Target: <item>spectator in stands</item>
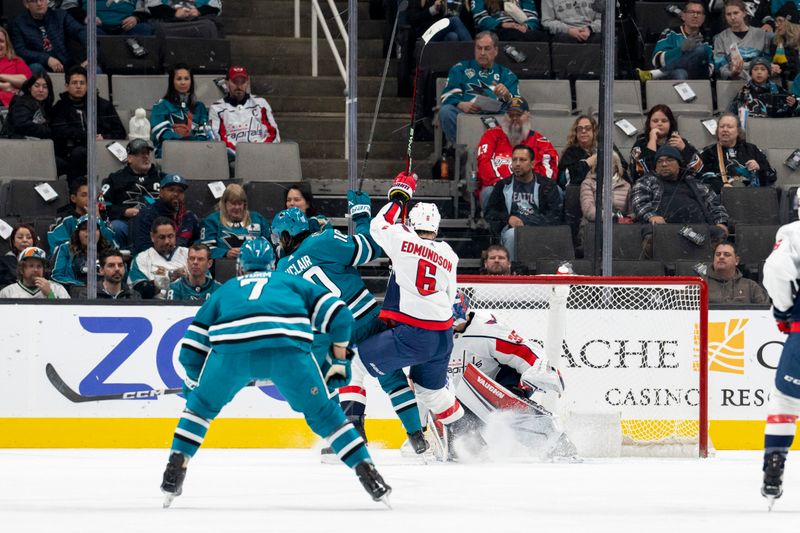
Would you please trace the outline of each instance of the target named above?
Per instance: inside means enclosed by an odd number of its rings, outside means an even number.
[[[48,233],[47,238],[51,255],[59,245],[69,241],[72,234],[77,227],[79,219],[88,214],[89,200],[88,179],[84,176],[71,182],[69,193],[69,203],[57,211],[58,217]],[[106,222],[98,219],[101,234],[107,242],[114,244],[114,234],[110,225]]]
[[[31,71],[22,59],[16,55],[14,48],[9,35],[6,29],[0,26],[0,107],[8,107],[14,95],[16,95],[23,84],[31,75]]]
[[[309,226],[312,232],[320,231],[326,227],[329,221],[327,217],[318,213],[314,205],[314,200],[313,195],[309,187],[303,183],[298,183],[287,188],[285,192],[285,204],[286,208],[296,207],[301,210],[305,214],[309,221]]]
[[[187,273],[171,283],[167,295],[167,300],[202,301],[206,300],[222,285],[211,277],[209,270],[213,264],[209,247],[202,243],[194,243],[188,250],[188,255],[186,267]]]
[[[676,223],[680,224],[703,223],[711,225],[711,236],[716,240],[723,240],[728,234],[728,215],[718,196],[707,186],[699,182],[691,172],[679,168],[683,156],[677,147],[663,144],[655,155],[656,164],[654,171],[648,173],[634,184],[631,198],[633,210],[637,221],[647,224],[643,229],[643,252],[646,257],[652,257],[652,225],[657,224]]]
[[[729,111],[736,113],[741,108],[747,109],[749,117],[763,117],[778,118],[795,116],[798,111],[798,101],[796,96],[785,91],[774,82],[769,79],[770,73],[770,62],[763,58],[757,58],[750,62],[750,73],[749,80],[730,103]]]
[[[96,18],[95,22],[97,35],[119,35],[144,36],[153,34],[153,29],[147,21],[150,17],[144,0],[113,0],[115,1],[96,2]],[[87,24],[86,0],[63,0],[60,7],[71,15],[77,21],[81,24]]]
[[[211,128],[215,138],[225,142],[230,163],[235,159],[236,147],[238,143],[265,143],[280,142],[280,134],[270,106],[265,99],[250,94],[250,80],[247,70],[241,66],[232,66],[227,72],[227,81],[228,95],[212,104],[210,111]]]
[[[510,252],[510,258],[514,261],[514,231],[517,226],[535,226],[556,225],[560,222],[562,210],[562,199],[558,187],[553,180],[534,172],[534,151],[528,144],[519,144],[514,147],[512,154],[512,165],[513,175],[500,181],[495,185],[487,204],[485,218],[493,235],[500,237],[501,242]]]
[[[512,97],[507,104],[505,116],[500,118],[500,125],[485,131],[478,143],[477,152],[477,163],[478,193],[480,200],[481,208],[485,209],[495,183],[512,175],[512,147],[522,144],[529,146],[534,153],[533,172],[556,181],[558,174],[558,153],[549,140],[543,135],[533,129],[527,101],[521,97]]]
[[[708,302],[718,304],[769,304],[770,300],[766,290],[756,282],[750,279],[744,278],[738,267],[740,260],[733,243],[723,241],[716,244],[714,248],[713,263],[708,268],[705,278],[708,285]]]
[[[89,233],[88,226],[88,216],[84,215],[77,220],[77,224],[70,236],[69,241],[61,244],[53,251],[53,267],[52,278],[66,287],[79,286],[86,286],[88,274],[96,275],[97,269],[96,265],[88,265],[87,261]],[[97,258],[115,248],[113,243],[106,240],[100,230],[103,222],[98,219],[95,231],[97,240]]]
[[[506,67],[495,63],[499,43],[497,35],[485,30],[475,37],[475,59],[459,62],[450,69],[446,86],[441,97],[442,105],[439,114],[439,121],[447,142],[452,146],[456,143],[457,117],[459,113],[494,113],[498,108],[482,108],[477,97],[506,102],[513,96],[518,96],[518,77]],[[475,6],[482,0],[476,0]]]
[[[100,265],[99,273],[102,277],[102,282],[98,284],[97,299],[133,300],[138,300],[142,298],[137,291],[132,291],[125,281],[126,269],[122,253],[118,250],[114,249],[109,251],[99,259]]]
[[[493,244],[482,252],[482,267],[481,274],[494,275],[512,275],[512,266],[509,255],[509,251],[503,246],[498,244]]]
[[[634,183],[645,175],[655,171],[656,153],[659,148],[665,145],[675,147],[681,154],[680,166],[694,173],[699,172],[702,168],[702,162],[696,149],[691,143],[681,137],[677,129],[677,122],[671,109],[663,104],[657,104],[652,107],[647,114],[645,122],[645,132],[638,136],[631,151],[629,170],[630,175]]]
[[[560,0],[542,0],[542,25],[549,31],[555,42],[578,43],[601,43],[601,13],[594,6],[593,2],[574,0],[570,1]]]
[[[157,218],[168,218],[176,229],[176,242],[179,247],[187,247],[199,239],[200,231],[200,225],[198,217],[195,213],[186,209],[185,204],[185,192],[189,185],[184,178],[176,174],[168,174],[160,182],[158,199],[141,210],[134,220],[134,231],[131,252],[137,254],[152,246],[152,226]]]
[[[163,142],[169,140],[206,140],[213,138],[208,121],[208,112],[206,106],[196,99],[193,73],[186,64],[178,63],[170,71],[167,92],[152,108],[150,119],[152,139],[155,145],[157,158],[161,157],[161,147]]]
[[[755,145],[745,141],[742,137],[738,118],[736,114],[726,112],[721,115],[718,121],[716,136],[717,142],[704,148],[700,155],[703,162],[702,182],[711,187],[718,195],[723,187],[747,186],[752,187],[764,187],[773,185],[776,180],[776,172],[771,166],[764,152]]]
[[[797,53],[800,49],[800,12],[792,1],[781,6],[775,17],[775,32],[770,50],[772,58],[771,73],[780,77],[784,89],[788,89],[788,82],[794,80],[800,73],[800,57]]]
[[[750,62],[759,57],[769,60],[769,55],[771,36],[761,29],[748,26],[746,19],[747,11],[743,0],[726,0],[724,5],[725,17],[728,28],[715,36],[714,41],[714,57],[715,69],[721,79],[749,79]]]
[[[0,257],[0,287],[15,283],[17,280],[17,258],[24,249],[38,245],[38,239],[33,226],[26,223],[19,223],[14,226],[8,240],[9,250],[7,253]]]
[[[17,282],[0,290],[0,298],[18,298],[63,299],[69,299],[70,297],[66,289],[58,283],[47,279],[46,274],[47,262],[46,253],[42,249],[35,247],[27,247],[18,255],[17,276]]]
[[[65,78],[65,92],[61,93],[60,99],[53,107],[51,122],[56,155],[66,161],[68,165],[67,179],[71,181],[87,174],[87,124],[86,117],[88,116],[87,75],[86,69],[80,66],[74,66],[68,69]],[[113,105],[107,100],[95,94],[97,105],[96,139],[100,140],[107,139],[125,139],[127,135],[124,127]]]
[[[34,72],[48,71],[53,72],[64,72],[72,66],[79,63],[85,68],[87,61],[81,63],[71,56],[68,40],[79,41],[81,50],[86,49],[86,28],[76,21],[64,11],[56,8],[48,9],[48,0],[22,0],[27,12],[16,17],[11,24],[11,38],[16,51]]]
[[[146,5],[153,18],[157,19],[163,22],[195,21],[199,18],[215,18],[221,13],[221,0],[145,0]]]
[[[410,0],[406,14],[407,21],[411,28],[414,40],[419,39],[432,24],[443,18],[448,18],[449,26],[432,37],[431,41],[437,42],[444,41],[472,41],[472,35],[460,18],[462,3],[457,1],[458,10],[453,10],[452,3],[445,0]],[[464,2],[463,6],[469,10],[469,2]]]
[[[500,41],[548,41],[548,34],[542,29],[534,0],[513,0],[509,2],[504,2],[500,0],[472,0],[472,11],[476,27],[481,32],[492,31]],[[514,6],[509,9],[509,4]]]
[[[631,189],[630,183],[624,179],[624,174],[621,157],[615,152],[612,156],[612,203],[613,221],[623,223],[633,223],[633,212],[630,199]],[[597,186],[596,173],[593,169],[580,184],[580,203],[583,216],[583,222],[588,223],[595,222],[597,209],[595,204]]]
[[[247,196],[241,185],[235,184],[230,184],[226,188],[218,203],[218,210],[210,214],[203,220],[200,237],[201,242],[210,249],[210,258],[215,259],[225,257],[234,258],[238,257],[241,246],[246,240],[261,237],[270,240],[271,236],[270,225],[260,213],[248,210]]]
[[[134,219],[144,207],[155,202],[159,194],[159,185],[165,176],[154,163],[153,154],[154,148],[150,140],[134,139],[127,143],[127,164],[121,169],[112,173],[103,181],[101,193],[101,200],[104,204],[114,232],[114,239],[120,247],[125,248],[129,247],[129,226],[130,220]]]
[[[590,172],[594,172],[597,162],[598,138],[598,122],[589,115],[580,115],[575,121],[570,129],[567,139],[567,145],[558,160],[558,183],[563,188],[570,184],[580,185]],[[614,152],[619,158],[622,163],[622,177],[627,180],[627,163],[615,145]]]
[[[11,138],[31,138],[48,139],[52,137],[52,133],[50,124],[54,98],[52,88],[52,82],[49,76],[43,72],[33,74],[24,82],[18,94],[13,97],[9,106],[8,115],[4,124],[3,136]]]
[[[637,73],[641,81],[648,81],[652,79],[673,79],[677,80],[698,79],[707,79],[712,76],[714,69],[713,49],[702,32],[706,17],[705,4],[699,0],[689,0],[682,11],[681,18],[683,23],[677,32],[669,28],[665,29],[655,47],[652,58],[653,70],[645,70],[637,69]]]
[[[150,234],[152,245],[134,257],[128,279],[128,284],[145,299],[165,299],[170,283],[185,275],[188,255],[188,248],[176,245],[176,230],[172,220],[166,217],[158,216],[152,223]]]

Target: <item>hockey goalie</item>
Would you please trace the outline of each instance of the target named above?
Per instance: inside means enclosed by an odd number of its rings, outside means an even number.
[[[453,308],[454,318],[454,346],[449,365],[450,384],[463,408],[481,425],[487,441],[492,445],[491,432],[509,435],[532,454],[551,460],[578,460],[577,451],[560,427],[556,418],[536,401],[540,394],[554,394],[560,396],[564,389],[564,382],[559,372],[537,353],[533,344],[499,321],[490,313],[470,310],[468,297],[459,289]],[[443,456],[448,447],[446,431],[432,431],[435,449]]]

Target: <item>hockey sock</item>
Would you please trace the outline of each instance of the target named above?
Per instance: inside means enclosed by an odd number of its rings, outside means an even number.
[[[195,454],[197,450],[202,444],[209,427],[210,421],[186,409],[183,413],[178,423],[174,436],[171,449],[174,452],[179,452],[190,458]]]
[[[793,442],[796,431],[796,422],[798,417],[795,413],[800,409],[800,399],[791,397],[773,388],[771,392],[767,408],[768,412],[766,423],[764,444],[765,458],[773,452],[787,453]]]
[[[365,414],[366,404],[366,392],[363,387],[356,385],[349,385],[344,387],[339,388],[339,401],[343,411],[349,417],[360,417]]]
[[[345,463],[348,467],[353,468],[363,461],[372,461],[363,438],[349,421],[339,427],[326,438],[330,445],[341,461]]]
[[[422,429],[420,421],[420,415],[415,393],[405,375],[400,369],[389,375],[379,377],[379,382],[384,391],[388,394],[394,410],[404,427],[407,433],[413,433]]]

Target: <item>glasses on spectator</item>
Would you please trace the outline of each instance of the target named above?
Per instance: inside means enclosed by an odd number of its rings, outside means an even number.
[[[703,11],[684,11],[685,14],[692,16],[701,16],[705,15],[705,12]]]
[[[581,133],[585,132],[589,132],[593,131],[593,127],[590,125],[586,126],[576,126],[576,131]]]

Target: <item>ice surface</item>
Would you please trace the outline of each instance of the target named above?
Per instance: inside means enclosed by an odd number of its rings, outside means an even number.
[[[95,532],[112,533],[153,531],[174,532],[353,532],[400,533],[505,532],[639,531],[658,532],[766,531],[797,526],[800,515],[800,465],[796,469],[790,453],[784,494],[770,514],[760,493],[760,452],[720,452],[712,459],[589,459],[580,464],[552,464],[521,460],[475,464],[416,464],[415,459],[403,459],[397,450],[372,451],[379,469],[394,491],[391,498],[394,511],[372,501],[346,467],[320,464],[317,450],[235,450],[201,449],[190,465],[183,493],[169,509],[162,509],[159,485],[167,457],[167,450],[0,450],[0,532]]]

